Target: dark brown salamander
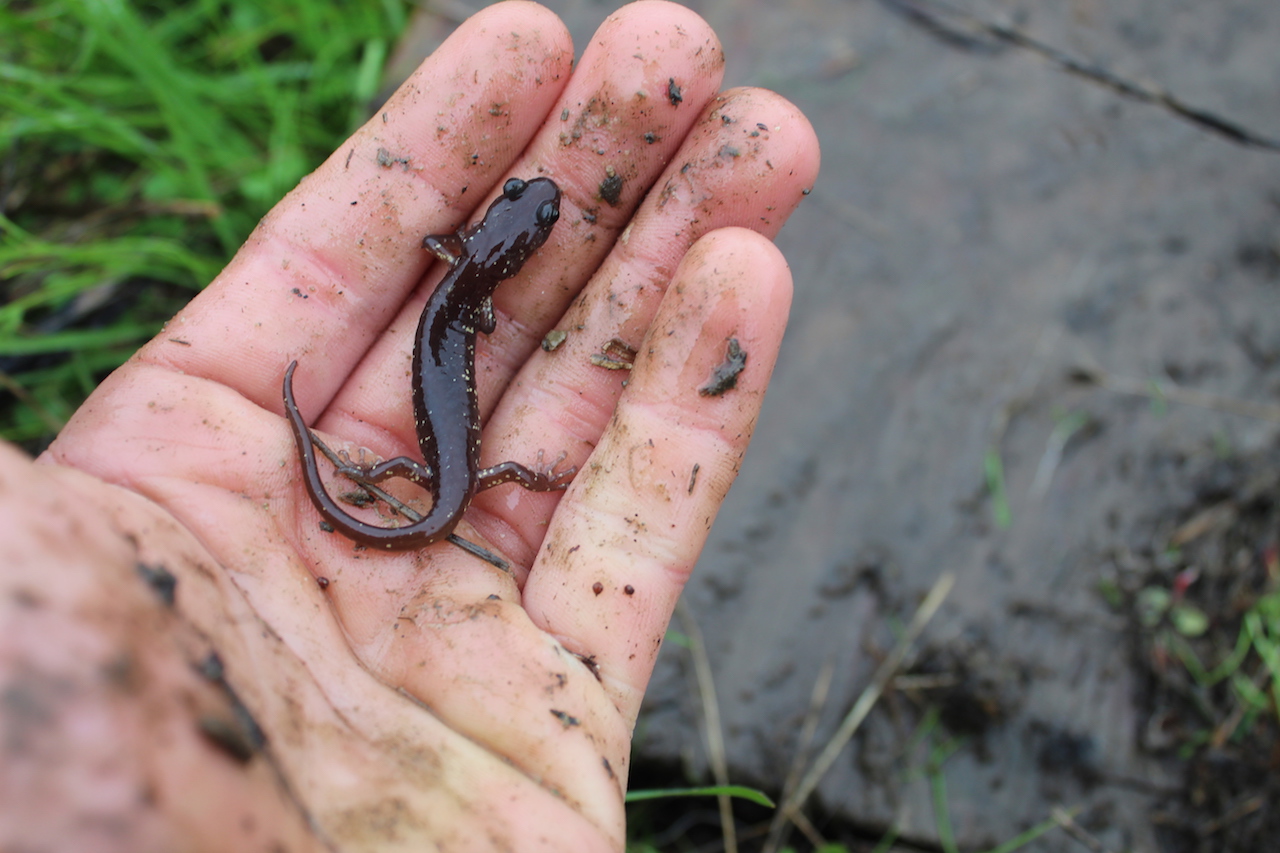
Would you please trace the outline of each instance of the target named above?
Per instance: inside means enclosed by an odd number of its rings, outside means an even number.
[[[368,468],[352,465],[338,471],[373,484],[399,475],[430,491],[434,503],[422,519],[400,528],[384,528],[361,521],[345,512],[325,490],[318,470],[313,438],[293,398],[292,377],[298,362],[291,362],[284,377],[284,405],[299,448],[307,491],[322,517],[348,538],[373,547],[396,550],[418,548],[449,536],[478,491],[513,481],[534,492],[564,489],[575,468],[560,473],[538,472],[511,461],[485,469],[479,468],[481,431],[475,379],[475,345],[477,332],[491,333],[497,324],[491,297],[499,282],[515,275],[536,249],[543,245],[559,216],[560,190],[548,177],[530,180],[510,179],[504,184],[503,195],[492,203],[481,222],[452,234],[426,236],[422,245],[450,265],[450,270],[426,303],[416,334],[413,361],[413,402],[416,430],[425,465],[408,457],[398,457]]]

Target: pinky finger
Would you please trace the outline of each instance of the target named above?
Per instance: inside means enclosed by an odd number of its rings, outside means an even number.
[[[557,509],[524,591],[524,607],[536,624],[583,657],[594,657],[603,684],[623,717],[633,723],[671,615],[749,443],[776,359],[791,302],[792,282],[785,259],[767,238],[743,228],[726,228],[708,234],[692,246],[680,264],[638,354],[629,383],[603,436]]]

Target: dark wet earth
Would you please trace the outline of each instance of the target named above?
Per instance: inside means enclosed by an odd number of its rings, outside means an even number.
[[[957,583],[906,665],[810,800],[816,827],[832,839],[875,839],[894,826],[904,850],[940,848],[939,802],[960,850],[988,849],[1063,810],[1073,817],[1026,848],[1041,851],[1249,851],[1271,849],[1279,836],[1276,704],[1257,653],[1214,683],[1188,676],[1188,654],[1211,670],[1235,650],[1245,613],[1272,593],[1279,576],[1280,153],[1246,146],[1163,105],[1138,103],[925,1],[895,0],[711,0],[692,4],[719,32],[728,55],[727,84],[771,87],[797,103],[813,121],[824,149],[820,182],[778,239],[797,280],[794,314],[756,439],[687,593],[713,664],[733,780],[777,790],[793,759],[815,678],[828,662],[835,672],[816,733],[825,742],[938,575],[953,572]],[[1280,5],[1271,0],[1067,0],[1057,3],[955,1],[960,7],[1153,90],[1162,90],[1259,134],[1280,137]],[[709,778],[687,651],[668,642],[637,735],[636,764]],[[581,46],[616,3],[552,2]]]

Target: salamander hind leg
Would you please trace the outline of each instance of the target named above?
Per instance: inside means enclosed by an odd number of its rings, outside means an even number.
[[[431,489],[433,485],[433,474],[430,467],[409,457],[401,456],[373,465],[351,463],[337,468],[338,473],[357,483],[366,484],[383,482],[394,477],[400,477],[424,488]]]
[[[512,461],[505,462],[477,472],[478,490],[483,490],[507,483],[517,483],[527,490],[534,491],[555,491],[567,489],[573,475],[577,471],[576,466],[556,473],[555,469],[567,456],[563,451],[550,465],[542,466],[543,452],[539,451],[537,468],[531,468]]]

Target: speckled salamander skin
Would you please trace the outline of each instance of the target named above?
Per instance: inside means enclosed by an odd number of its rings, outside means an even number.
[[[485,469],[479,468],[481,429],[475,379],[475,348],[477,332],[491,333],[497,324],[491,296],[500,282],[517,274],[532,253],[544,244],[559,216],[560,190],[549,178],[511,179],[505,182],[502,195],[491,204],[481,222],[452,234],[426,236],[422,245],[451,266],[425,306],[416,332],[413,360],[413,404],[416,432],[424,462],[400,456],[366,469],[353,466],[342,468],[373,484],[399,475],[427,489],[434,499],[430,512],[418,521],[400,528],[386,528],[361,521],[345,512],[325,490],[318,469],[314,442],[294,399],[291,381],[298,362],[291,362],[284,376],[284,406],[298,446],[307,492],[322,517],[340,533],[361,544],[392,551],[418,548],[445,538],[452,532],[478,491],[513,481],[535,492],[565,489],[572,470],[555,474],[537,472],[511,461]]]

